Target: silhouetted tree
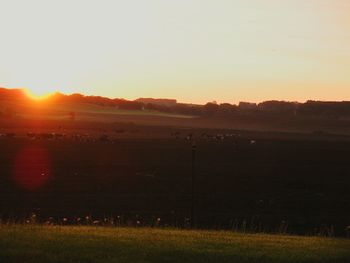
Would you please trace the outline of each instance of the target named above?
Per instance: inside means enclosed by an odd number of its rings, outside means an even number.
[[[219,105],[215,103],[210,102],[206,104],[205,103],[203,110],[204,110],[204,114],[208,116],[211,116],[215,114],[219,109]]]

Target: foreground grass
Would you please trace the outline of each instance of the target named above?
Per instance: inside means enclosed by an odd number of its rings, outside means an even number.
[[[310,237],[303,237],[251,234],[243,234],[219,231],[197,231],[141,228],[76,227],[45,226],[0,225],[0,262],[132,262],[257,262],[261,263],[270,262],[350,262],[350,240]]]

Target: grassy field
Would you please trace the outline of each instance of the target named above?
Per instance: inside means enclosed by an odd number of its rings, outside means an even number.
[[[237,263],[244,262],[300,262],[350,262],[350,240],[312,237],[243,234],[230,232],[140,228],[118,228],[96,227],[43,226],[33,225],[29,226],[19,225],[1,225],[0,230],[0,262],[60,262],[233,262]]]
[[[22,118],[33,119],[31,118],[57,119],[61,118],[65,119],[68,118],[68,113],[72,111],[76,112],[79,120],[89,119],[92,114],[97,114],[101,117],[109,120],[115,116],[124,115],[129,116],[149,116],[188,119],[193,119],[195,116],[180,114],[162,112],[154,110],[135,110],[119,109],[115,107],[104,106],[87,103],[72,103],[68,102],[62,103],[38,103],[24,104],[26,103],[15,101],[1,100],[0,111],[8,108],[15,109],[16,115]]]

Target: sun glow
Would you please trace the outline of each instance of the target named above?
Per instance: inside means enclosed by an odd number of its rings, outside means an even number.
[[[31,89],[25,89],[25,92],[28,97],[33,100],[38,101],[46,100],[47,99],[54,94],[54,91],[47,91]]]

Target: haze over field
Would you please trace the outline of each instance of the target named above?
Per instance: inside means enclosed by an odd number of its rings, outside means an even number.
[[[47,1],[39,0],[27,1],[1,0],[0,30],[2,39],[0,46],[0,87],[28,87],[36,96],[59,90],[65,93],[80,93],[134,99],[141,97],[175,98],[182,102],[203,103],[214,100],[219,102],[260,101],[274,99],[295,101],[316,100],[350,100],[350,41],[349,0],[282,0],[250,1],[227,0],[214,1],[204,0],[168,1],[160,0],[138,1],[67,1]]]

